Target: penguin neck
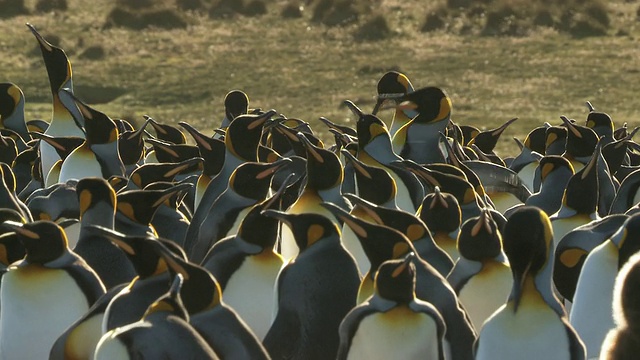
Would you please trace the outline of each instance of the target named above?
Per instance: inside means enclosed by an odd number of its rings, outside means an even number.
[[[99,202],[94,205],[83,213],[81,217],[81,231],[85,231],[86,228],[90,225],[98,225],[109,229],[113,229],[115,221],[114,218],[115,210],[113,205],[107,202]]]
[[[393,152],[393,150],[390,137],[383,134],[375,137],[367,144],[362,147],[361,151],[358,152],[358,159],[366,164],[370,165],[374,165],[365,160],[360,154],[363,153],[367,155],[376,162],[383,164],[387,164],[397,160],[401,160],[398,155]]]

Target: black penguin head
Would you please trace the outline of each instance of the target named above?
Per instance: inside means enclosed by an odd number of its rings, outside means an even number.
[[[414,90],[413,86],[407,76],[402,73],[395,71],[389,71],[381,77],[377,84],[377,91],[378,95],[376,104],[372,112],[374,115],[389,102],[396,103],[399,98],[409,92],[415,91]]]
[[[187,174],[197,171],[198,167],[202,163],[203,159],[199,157],[194,157],[196,158],[187,159],[180,162],[152,163],[147,163],[137,168],[130,174],[129,179],[137,188],[142,189],[151,183],[160,181],[165,182],[173,182],[176,176],[180,174]]]
[[[27,23],[27,25],[38,41],[45,64],[47,71],[51,87],[51,90],[54,95],[57,95],[58,91],[68,84],[72,77],[72,73],[71,64],[64,50],[51,44],[37,31],[33,25]]]
[[[189,315],[182,301],[180,294],[184,280],[182,274],[178,274],[174,276],[169,292],[161,297],[149,306],[142,318],[142,320],[152,314],[161,312],[176,316],[188,322],[189,320]]]
[[[622,268],[616,278],[614,289],[613,310],[615,322],[619,328],[628,328],[636,334],[640,329],[640,254],[635,254],[630,258]]]
[[[167,142],[174,144],[186,144],[186,138],[184,134],[177,128],[171,125],[159,123],[149,116],[148,115],[144,115],[145,120],[153,127],[156,132],[156,137],[161,140]]]
[[[247,94],[240,90],[233,90],[226,94],[224,100],[225,114],[228,120],[231,121],[237,117],[244,114],[248,114],[249,100]]]
[[[566,186],[565,192],[562,201],[563,205],[568,207],[582,214],[591,214],[597,211],[599,193],[597,164],[601,148],[599,145],[587,164],[570,178]]]
[[[66,159],[69,154],[78,147],[82,145],[85,141],[85,139],[78,137],[53,137],[43,133],[31,132],[30,134],[36,139],[43,141],[52,146],[61,159]]]
[[[307,186],[317,190],[323,190],[335,187],[341,184],[344,176],[342,165],[337,155],[331,151],[315,145],[310,142],[304,134],[298,132],[298,137],[306,149],[307,167]]]
[[[607,113],[592,111],[587,115],[586,127],[593,129],[599,136],[608,136],[613,137],[614,129],[614,125],[613,121]]]
[[[78,181],[76,188],[76,193],[78,197],[80,217],[90,209],[99,203],[106,204],[113,208],[113,212],[115,215],[116,197],[116,193],[108,182],[101,178],[85,178]]]
[[[359,197],[378,205],[386,204],[395,199],[397,192],[397,186],[395,181],[387,171],[379,167],[371,166],[364,163],[356,158],[348,150],[344,149],[341,152],[349,163],[351,163],[355,171],[356,179],[358,186]]]
[[[541,180],[543,181],[552,173],[556,171],[564,168],[572,174],[576,173],[575,172],[573,167],[569,160],[561,156],[555,155],[549,155],[544,157],[540,160],[539,164]]]
[[[369,274],[372,278],[380,265],[386,260],[402,258],[410,252],[415,251],[411,242],[405,235],[398,231],[389,227],[368,222],[354,216],[343,209],[331,203],[322,203],[321,205],[333,213],[336,217],[345,223],[352,230],[359,240],[367,257],[371,264],[371,270]]]
[[[248,161],[257,161],[257,150],[262,136],[263,128],[268,119],[275,115],[275,110],[271,110],[259,115],[243,114],[234,119],[227,129],[225,136],[225,143],[226,149],[239,158]]]
[[[319,242],[331,239],[339,241],[340,231],[335,223],[323,215],[312,213],[294,214],[290,214],[274,210],[265,210],[263,214],[277,219],[287,225],[291,230],[301,253],[308,249]]]
[[[0,83],[0,124],[2,127],[6,127],[4,121],[8,118],[13,115],[17,107],[24,97],[22,90],[19,87],[12,83]]]
[[[290,165],[293,162],[287,158],[282,158],[272,163],[247,162],[240,165],[234,170],[229,179],[229,188],[234,190],[237,193],[245,197],[259,201],[264,200],[270,187],[271,181],[276,172]]]
[[[84,119],[84,129],[86,133],[86,140],[89,145],[113,143],[117,141],[119,133],[116,124],[105,114],[87,105],[78,99],[68,90],[62,90],[73,98],[80,113]],[[76,122],[81,123],[80,119],[76,119]]]
[[[582,157],[592,155],[598,141],[598,137],[594,130],[588,127],[575,124],[564,116],[560,116],[567,129],[566,154],[575,157]]]
[[[343,195],[355,205],[360,206],[377,224],[387,226],[397,230],[404,234],[412,242],[418,241],[426,236],[430,236],[428,229],[424,222],[414,215],[405,211],[377,205],[363,199],[356,195],[347,193]]]
[[[203,174],[212,177],[218,174],[221,170],[224,164],[225,145],[223,140],[206,136],[189,124],[185,122],[180,122],[179,125],[186,129],[193,138],[199,150],[200,154],[204,160]]]
[[[402,97],[402,101],[398,104],[397,108],[404,110],[409,109],[417,111],[420,114],[413,120],[418,123],[432,123],[444,120],[448,120],[451,115],[452,108],[452,104],[451,100],[443,90],[437,87],[424,87],[408,93]]]
[[[105,237],[123,251],[131,262],[137,273],[141,278],[146,278],[167,272],[168,267],[167,263],[158,250],[156,244],[159,240],[149,236],[130,236],[101,226],[91,225],[87,229],[97,236],[101,236]],[[171,251],[178,252],[181,256],[186,257],[181,248],[177,245],[167,242],[166,246],[170,247]]]
[[[489,130],[482,131],[470,140],[467,145],[476,145],[482,152],[487,153],[491,153],[494,149],[500,137],[504,131],[507,127],[519,118],[512,118],[499,127]]]
[[[544,125],[535,128],[528,133],[523,143],[524,145],[532,151],[536,152],[540,154],[545,154],[545,146],[546,130],[550,125],[546,126]]]
[[[440,187],[435,187],[434,192],[426,195],[418,211],[418,214],[420,218],[432,232],[441,231],[449,233],[459,228],[462,221],[461,209],[457,200],[452,194],[441,192]]]
[[[388,260],[381,264],[376,273],[375,278],[375,286],[374,290],[383,298],[404,304],[408,303],[415,299],[415,288],[416,270],[413,262],[415,259],[415,255],[412,251],[402,259]]]
[[[10,227],[16,234],[19,241],[23,244],[26,254],[25,261],[30,264],[38,264],[42,265],[57,259],[63,255],[68,251],[68,243],[66,235],[61,227],[52,221],[40,220],[31,223],[23,224],[18,222],[8,221],[4,222],[4,225]]]
[[[129,190],[117,194],[116,208],[118,213],[133,221],[141,224],[148,225],[158,208],[166,201],[179,192],[191,187],[193,184],[185,183],[181,183],[171,188],[163,190]]]
[[[488,259],[493,259],[500,255],[502,251],[502,238],[500,232],[496,223],[493,219],[488,209],[483,209],[480,215],[469,219],[461,226],[457,241],[457,247],[461,256],[467,259],[481,262]]]
[[[503,244],[504,250],[509,260],[514,279],[514,284],[510,300],[514,300],[516,310],[519,303],[524,283],[527,278],[533,277],[544,267],[548,260],[549,252],[553,244],[553,234],[550,220],[545,212],[536,207],[524,206],[514,211],[508,220],[504,228],[503,239]]]

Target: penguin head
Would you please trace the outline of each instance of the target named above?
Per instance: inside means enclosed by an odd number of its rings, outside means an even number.
[[[369,276],[373,278],[378,267],[386,260],[402,258],[407,254],[415,250],[411,242],[405,235],[398,231],[389,227],[368,222],[354,216],[343,209],[331,203],[324,203],[320,204],[330,211],[340,220],[344,222],[355,234],[360,242],[365,253],[371,264],[371,269]]]
[[[640,293],[640,253],[636,253],[635,255],[631,256],[619,272],[616,278],[614,289],[613,308],[613,313],[616,324],[620,328],[629,328],[636,334],[640,329]]]
[[[631,215],[611,238],[611,240],[618,248],[618,268],[621,268],[630,258],[633,255],[640,250],[640,213],[636,213]]]
[[[249,212],[245,216],[240,224],[236,235],[252,245],[256,245],[259,249],[256,253],[264,251],[266,249],[273,249],[278,236],[279,224],[280,221],[276,218],[265,215],[263,212],[268,209],[272,209],[277,210],[280,206],[281,199],[289,185],[295,181],[295,174],[292,173],[287,176],[276,192],[269,198],[253,206]]]
[[[402,97],[402,101],[397,106],[398,109],[406,110],[408,109],[418,111],[418,116],[413,121],[420,123],[433,123],[445,120],[448,121],[451,115],[452,108],[452,104],[451,100],[445,92],[441,88],[435,87],[424,87],[408,93]]]
[[[321,240],[330,239],[339,240],[340,235],[340,231],[336,224],[328,218],[322,215],[313,213],[291,214],[275,210],[268,209],[263,212],[264,215],[278,219],[290,228],[294,236],[297,245],[302,253],[317,243]]]
[[[299,132],[297,135],[306,150],[307,166],[307,186],[317,190],[323,190],[333,188],[341,184],[344,176],[341,162],[337,155],[331,151],[315,145],[310,142],[304,134]]]
[[[24,102],[24,95],[21,89],[16,85],[12,83],[0,83],[0,123],[1,127],[7,127],[5,121],[14,114],[19,105]]]
[[[168,292],[150,305],[146,311],[142,318],[143,320],[152,314],[161,312],[176,316],[188,322],[189,320],[189,315],[182,301],[180,294],[184,280],[182,274],[178,274],[174,276],[170,289]]]
[[[387,171],[382,168],[368,165],[358,159],[344,148],[341,152],[345,158],[354,168],[358,187],[359,196],[364,199],[378,205],[386,204],[395,200],[397,192],[397,186],[395,181]]]
[[[195,171],[200,164],[202,163],[203,159],[199,157],[194,158],[188,159],[176,163],[172,162],[160,163],[150,163],[144,164],[132,171],[129,177],[129,182],[136,186],[130,188],[142,189],[152,183],[160,181],[165,182],[173,182],[176,176],[180,174],[186,174]]]
[[[78,197],[80,216],[81,217],[89,210],[99,204],[103,204],[113,209],[112,213],[115,214],[116,198],[116,194],[114,190],[108,182],[101,178],[86,178],[79,180],[76,186],[76,193]]]
[[[189,124],[181,121],[179,125],[183,127],[193,138],[199,150],[199,152],[204,161],[203,165],[203,174],[212,177],[220,172],[224,164],[225,145],[223,140],[206,136]]]
[[[471,218],[464,222],[460,229],[457,240],[457,247],[461,256],[467,259],[481,262],[481,261],[498,257],[502,251],[502,238],[498,226],[492,217],[488,209],[483,209],[479,216]]]
[[[548,261],[553,244],[553,234],[550,220],[545,212],[536,207],[524,206],[514,211],[504,227],[503,240],[503,247],[510,264],[514,279],[513,289],[510,299],[514,301],[516,310],[520,300],[525,280],[535,276],[545,265]]]
[[[566,154],[575,157],[580,157],[592,155],[598,141],[598,137],[594,130],[588,127],[579,125],[574,123],[569,119],[564,116],[560,116],[567,129]]]
[[[412,214],[402,210],[379,206],[363,199],[356,195],[348,193],[343,195],[354,204],[360,206],[377,224],[387,226],[397,230],[404,234],[412,242],[418,241],[426,236],[430,237],[429,230],[422,220]]]
[[[413,92],[414,90],[413,86],[408,78],[405,74],[395,71],[389,71],[381,77],[377,84],[377,91],[378,95],[376,104],[372,112],[374,115],[381,109],[385,107],[390,103],[396,104],[398,99],[403,95],[409,92]]]
[[[143,157],[145,151],[143,138],[148,121],[145,121],[142,126],[136,130],[136,129],[129,130],[119,129],[118,150],[124,164],[129,165],[137,164]]]
[[[227,128],[224,140],[227,151],[239,158],[248,161],[257,161],[257,151],[262,135],[264,125],[277,111],[271,110],[260,115],[246,114],[237,116]]]
[[[527,135],[523,143],[523,145],[532,151],[536,152],[540,154],[545,154],[545,145],[546,133],[547,129],[550,125],[546,123],[545,125],[537,127],[530,131]]]
[[[10,221],[24,224],[26,221],[21,214],[14,210],[10,209],[0,209],[0,263],[6,267],[15,262],[24,258],[26,254],[25,249],[21,242],[19,241],[16,233],[12,231],[12,227],[2,224],[6,221]]]
[[[158,161],[163,163],[168,162],[179,162],[197,157],[201,157],[197,146],[185,144],[174,144],[157,139],[149,138],[144,141],[151,144],[156,157]]]
[[[229,179],[229,187],[239,194],[245,197],[257,200],[263,200],[266,196],[274,174],[292,163],[290,159],[286,158],[282,158],[272,163],[267,163],[249,162],[241,164],[234,170]]]
[[[86,141],[90,145],[113,143],[117,141],[119,133],[114,121],[105,114],[85,104],[75,97],[67,90],[62,90],[73,97],[78,109],[84,118],[85,122]]]
[[[5,221],[4,225],[12,229],[16,234],[19,241],[23,244],[26,254],[25,261],[29,264],[36,264],[43,265],[59,258],[68,251],[68,243],[66,235],[61,227],[53,222],[45,220],[40,220],[34,222],[25,224],[12,221]]]
[[[51,90],[53,94],[57,94],[59,90],[65,87],[72,88],[71,83],[72,73],[71,64],[64,50],[49,43],[36,29],[33,25],[27,23],[27,25],[38,41],[48,74],[50,80]]]
[[[609,114],[602,112],[592,111],[587,115],[586,126],[592,129],[600,136],[609,136],[613,137],[614,129],[614,124]]]
[[[129,190],[117,194],[116,206],[117,212],[123,215],[127,218],[137,223],[148,225],[158,208],[177,193],[193,186],[189,183],[181,183],[164,190]]]
[[[186,138],[184,134],[177,128],[173,126],[167,124],[163,124],[156,121],[148,115],[144,115],[145,120],[153,127],[156,132],[156,137],[161,140],[167,142],[174,144],[186,144]]]
[[[43,141],[52,146],[61,159],[66,159],[69,154],[84,143],[85,139],[78,137],[53,137],[48,135],[44,133],[34,132],[29,133],[36,139]]]
[[[539,165],[540,171],[540,175],[542,182],[552,173],[560,169],[565,169],[571,174],[575,173],[572,163],[564,157],[556,155],[549,155],[544,157],[540,160]]]
[[[421,205],[418,210],[418,214],[420,218],[432,232],[443,231],[447,233],[453,232],[460,227],[462,220],[461,210],[457,199],[451,194],[441,192],[440,187],[435,187],[434,192],[425,196]]]
[[[601,145],[598,145],[589,162],[580,170],[573,175],[568,181],[562,201],[563,205],[572,209],[579,213],[586,214],[591,214],[597,211],[599,193],[598,184],[598,173],[597,164],[601,149]]]
[[[114,230],[95,225],[88,226],[89,231],[97,235],[105,237],[123,251],[134,267],[139,277],[144,278],[164,273],[169,269],[166,260],[158,250],[156,243],[162,241],[149,236],[134,236],[126,235]],[[173,252],[175,252],[186,258],[183,250],[177,245],[169,241],[163,241],[165,246]]]
[[[225,114],[228,120],[231,121],[240,115],[247,114],[249,109],[249,99],[246,93],[240,90],[232,90],[225,95],[224,102]]]
[[[415,299],[415,289],[416,269],[414,264],[415,254],[411,252],[401,259],[388,260],[381,264],[376,273],[374,283],[374,291],[383,298],[394,301],[398,303],[406,304]]]

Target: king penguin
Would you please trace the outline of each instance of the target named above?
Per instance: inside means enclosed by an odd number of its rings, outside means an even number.
[[[616,328],[612,330],[608,333],[602,346],[599,359],[604,360],[625,360],[635,358],[640,351],[640,333],[638,329],[640,328],[640,309],[638,300],[640,297],[640,254],[634,254],[622,268],[616,278],[613,299],[613,311]]]
[[[101,178],[86,178],[79,181],[75,188],[79,203],[81,227],[78,242],[74,248],[75,252],[83,258],[99,276],[107,289],[123,283],[128,283],[137,275],[133,266],[126,256],[127,255],[108,239],[93,233],[88,226],[96,225],[105,227],[113,230],[115,220],[116,194],[107,181]]]
[[[72,136],[84,138],[84,134],[81,128],[85,124],[79,124],[75,122],[82,118],[76,107],[73,99],[69,97],[67,93],[62,90],[67,89],[73,93],[73,85],[71,64],[64,50],[51,44],[37,31],[33,25],[27,23],[27,25],[37,39],[47,71],[53,100],[53,108],[51,120],[45,132],[47,135],[56,136]],[[53,148],[46,144],[41,144],[40,149],[42,174],[47,175],[51,167],[59,158]]]
[[[31,136],[28,131],[26,124],[24,115],[25,99],[23,92],[18,86],[12,83],[0,83],[0,128],[10,129],[15,132],[26,142],[31,141]]]
[[[591,251],[587,257],[582,268],[573,299],[573,304],[568,318],[586,345],[588,358],[594,358],[598,356],[603,342],[607,333],[615,327],[613,316],[611,309],[615,279],[619,270],[635,252],[640,251],[640,214],[635,214],[627,219],[623,225],[615,234]]]
[[[367,302],[359,305],[349,312],[340,325],[340,344],[337,359],[417,359],[444,360],[443,346],[444,334],[446,327],[441,315],[431,304],[416,298],[415,291],[416,268],[413,262],[414,257],[411,253],[402,260],[390,260],[383,263],[379,268],[375,276],[374,294]]]
[[[38,221],[26,224],[8,221],[3,224],[13,229],[26,249],[26,256],[22,261],[12,264],[2,278],[2,285],[0,289],[0,349],[3,359],[46,359],[54,342],[65,329],[83,315],[105,291],[104,286],[94,271],[77,255],[68,248],[66,237],[62,228],[50,221]]]
[[[180,296],[183,280],[181,275],[177,275],[174,279],[168,294],[161,297],[150,306],[140,321],[131,324],[106,333],[100,340],[93,355],[95,360],[150,358],[177,359],[183,358],[194,359],[219,359],[215,352],[189,323],[190,318],[183,304]],[[175,341],[166,341],[173,338]]]
[[[513,288],[505,304],[492,315],[484,324],[480,332],[476,346],[476,359],[585,359],[585,347],[575,331],[568,322],[562,306],[553,293],[551,279],[551,273],[553,262],[553,233],[549,217],[538,208],[525,206],[518,209],[512,214],[504,228],[504,251],[509,259],[513,277]]]
[[[507,258],[502,249],[502,238],[500,230],[487,209],[483,209],[479,217],[468,219],[462,226],[458,235],[457,246],[460,253],[460,257],[447,279],[456,292],[460,300],[465,307],[476,330],[480,331],[484,321],[503,305],[509,294],[512,287],[513,281]]]
[[[338,327],[343,318],[355,305],[360,280],[356,263],[340,242],[340,231],[337,225],[330,219],[321,215],[308,213],[295,215],[273,210],[265,210],[264,214],[278,219],[291,228],[300,250],[299,254],[282,269],[277,278],[277,308],[273,323],[265,337],[263,343],[272,358],[277,359],[289,358],[308,359],[332,359],[336,357],[339,343]]]
[[[452,259],[455,263],[460,256],[457,247],[457,237],[462,220],[462,216],[458,201],[452,194],[441,192],[440,188],[436,186],[433,192],[426,195],[417,213],[420,219],[423,220],[431,232],[436,244],[446,252]]]
[[[448,330],[445,336],[446,343],[444,347],[445,357],[453,359],[473,359],[473,344],[476,339],[476,334],[464,308],[446,279],[442,276],[428,263],[416,255],[414,263],[417,271],[416,290],[417,297],[432,304],[441,314]],[[344,221],[346,225],[352,228],[361,242],[371,262],[371,269],[362,280],[358,294],[358,304],[366,301],[373,293],[373,282],[377,270],[383,262],[388,260],[402,258],[411,252],[416,253],[415,249],[409,239],[401,233],[388,227],[364,221],[355,217],[330,203],[324,203],[328,208]]]

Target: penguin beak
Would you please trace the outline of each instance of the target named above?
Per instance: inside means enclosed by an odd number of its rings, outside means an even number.
[[[302,132],[298,132],[296,135],[297,137],[304,146],[307,151],[317,162],[322,163],[324,162],[324,160],[320,155],[313,144],[312,144]]]
[[[360,108],[351,101],[350,100],[346,100],[343,102],[345,106],[346,106],[359,118],[363,117],[364,114]]]
[[[280,186],[280,187],[269,199],[265,200],[262,204],[262,209],[268,209],[277,204],[277,200],[281,197],[284,192],[291,184],[291,179],[293,179],[296,174],[295,173],[291,173],[287,175],[287,176],[284,180]]]
[[[253,121],[248,125],[248,129],[251,130],[259,126],[264,126],[265,122],[278,113],[274,110],[272,109],[260,115],[259,115],[257,119]]]
[[[53,48],[51,44],[42,37],[42,36],[31,23],[26,23],[26,25],[31,31],[39,42],[40,46],[48,52],[52,52]]]
[[[369,179],[373,178],[372,177],[372,176],[363,165],[361,161],[359,160],[354,156],[347,150],[342,148],[341,152],[347,161],[351,163],[356,171]]]
[[[319,204],[329,211],[339,219],[343,221],[348,226],[358,235],[362,237],[367,237],[367,231],[355,221],[354,222],[355,217],[343,209],[332,203],[326,202]]]
[[[406,270],[408,266],[412,263],[415,258],[415,253],[413,252],[409,252],[403,260],[403,262],[399,264],[397,268],[392,272],[391,277],[396,278]]]
[[[133,255],[136,253],[130,242],[125,234],[116,231],[108,228],[96,225],[90,225],[86,228],[91,232],[105,237],[108,239],[119,248],[129,255]]]
[[[36,233],[26,228],[25,229],[25,224],[19,222],[11,221],[6,221],[2,223],[4,224],[3,225],[9,228],[17,234],[23,237],[35,240],[40,239],[40,236]]]
[[[568,130],[572,132],[576,137],[581,138],[582,138],[582,134],[580,132],[569,119],[565,116],[560,116],[561,119],[566,126]]]
[[[492,230],[490,225],[490,221],[492,220],[491,216],[488,210],[487,209],[483,209],[476,223],[472,228],[471,231],[471,235],[475,237],[476,236],[477,236],[480,231],[482,227],[484,227],[486,232],[490,234],[491,234]]]
[[[278,160],[270,164],[272,165],[267,168],[267,169],[262,171],[256,175],[256,179],[260,180],[261,179],[265,178],[271,175],[279,170],[288,166],[292,163],[292,160],[288,158],[282,158]]]

